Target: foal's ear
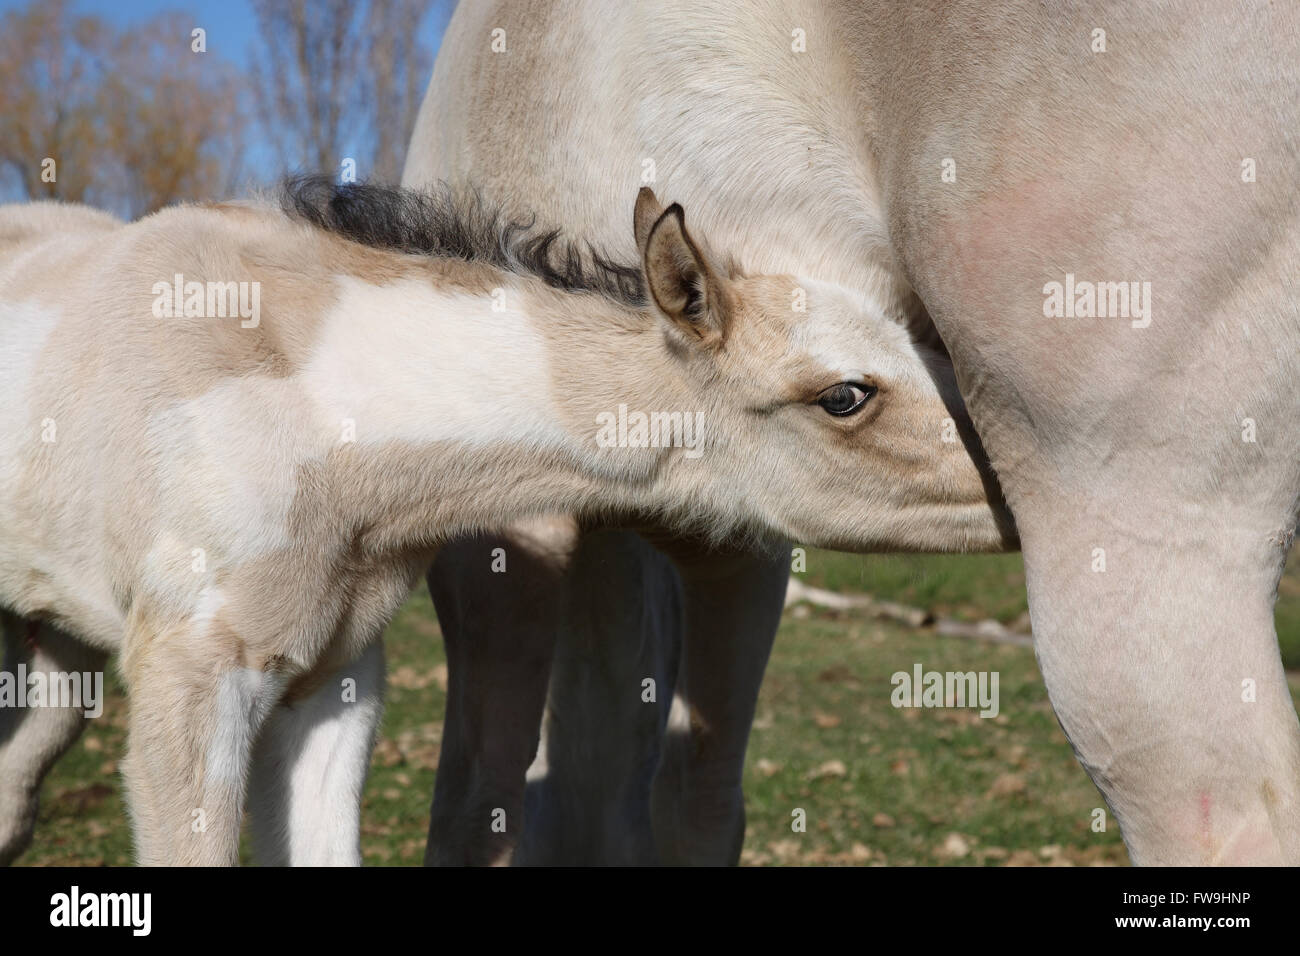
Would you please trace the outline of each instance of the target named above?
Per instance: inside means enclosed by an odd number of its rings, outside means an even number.
[[[664,213],[664,208],[650,187],[641,187],[638,193],[634,210],[634,234],[638,253],[644,258],[647,241],[653,226]]]
[[[730,310],[730,296],[725,283],[685,229],[683,208],[675,203],[664,211],[650,189],[643,187],[638,197],[634,221],[647,287],[654,303],[662,313],[690,339],[709,347],[719,345],[725,340]]]

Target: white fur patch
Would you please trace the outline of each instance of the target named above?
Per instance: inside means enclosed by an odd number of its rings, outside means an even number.
[[[277,707],[268,720],[257,745],[248,803],[253,817],[254,844],[261,865],[360,865],[360,805],[373,742],[382,714],[384,663],[381,644],[372,644],[357,661],[328,678],[314,694],[290,708]],[[354,682],[345,688],[344,679]]]
[[[40,424],[44,414],[29,400],[28,391],[41,351],[58,321],[58,312],[32,303],[0,303],[0,440],[5,448],[23,447],[41,441]],[[0,509],[4,506],[22,460],[22,455],[0,455]]]
[[[281,695],[285,682],[282,676],[251,668],[234,668],[222,674],[218,681],[216,697],[216,711],[205,761],[205,783],[216,786],[239,786],[249,766],[252,743],[258,729]]]
[[[167,455],[172,465],[160,476],[164,526],[170,529],[187,564],[193,548],[203,548],[212,558],[225,550],[245,558],[285,547],[287,516],[295,496],[297,466],[326,452],[325,437],[293,421],[294,408],[302,402],[288,381],[259,377],[226,379],[202,395],[155,413],[148,422],[148,443]],[[203,502],[203,513],[189,510],[193,502]]]
[[[511,309],[511,289],[504,290],[504,311],[493,311],[491,297],[437,291],[430,281],[407,280],[376,288],[351,278],[339,278],[341,298],[326,319],[311,361],[297,378],[329,422],[353,421],[358,443],[462,441],[475,443],[565,441],[547,393],[550,379],[544,340],[520,313]]]
[[[218,588],[214,586],[206,586],[200,594],[199,600],[191,618],[191,624],[196,630],[206,633],[217,613],[226,602],[224,593]]]

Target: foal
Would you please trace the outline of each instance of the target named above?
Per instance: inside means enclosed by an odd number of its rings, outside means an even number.
[[[234,864],[243,805],[250,800],[256,841],[272,862],[358,862],[359,800],[382,684],[379,634],[441,544],[451,536],[547,512],[590,521],[652,518],[657,524],[707,536],[770,535],[840,549],[924,548],[935,539],[991,549],[1002,537],[978,471],[951,430],[946,401],[898,326],[876,319],[843,290],[786,276],[743,276],[720,264],[686,229],[683,212],[642,189],[633,214],[641,267],[622,267],[448,192],[427,195],[308,179],[290,185],[283,212],[259,206],[174,207],[134,224],[0,247],[0,342],[3,367],[0,439],[12,450],[0,466],[0,607],[120,656],[132,700],[125,774],[142,863]],[[0,239],[35,212],[0,210]]]

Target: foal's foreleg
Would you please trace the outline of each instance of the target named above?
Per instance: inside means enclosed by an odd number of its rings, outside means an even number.
[[[83,708],[47,707],[0,708],[0,866],[9,864],[29,846],[36,819],[41,782],[60,756],[77,740],[89,722]],[[24,663],[28,673],[102,673],[108,656],[46,623],[3,614],[5,653],[4,670],[16,675],[19,663]]]
[[[250,821],[255,854],[263,866],[360,866],[360,810],[371,754],[383,712],[384,658],[382,643],[377,641],[358,658],[328,677],[307,697],[277,704],[267,721],[255,746],[249,794]]]
[[[239,831],[254,742],[289,680],[278,658],[248,662],[239,651],[239,642],[189,627],[150,634],[137,625],[128,636],[123,662],[130,693],[128,750],[124,768],[140,863],[146,865],[235,865],[238,861]]]

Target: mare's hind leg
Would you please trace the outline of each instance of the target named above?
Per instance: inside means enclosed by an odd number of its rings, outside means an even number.
[[[512,861],[516,865],[645,865],[659,862],[651,813],[651,790],[678,671],[682,636],[682,587],[671,561],[635,532],[599,531],[583,534],[564,578],[560,637],[556,647],[546,707],[541,755],[528,772],[526,831]]]
[[[89,722],[82,708],[46,707],[0,707],[0,865],[8,865],[29,846],[36,820],[41,782],[60,756],[76,741]],[[92,648],[48,624],[1,612],[5,643],[4,670],[15,675],[20,662],[25,664],[28,673],[103,672],[108,654]]]
[[[536,753],[551,664],[564,603],[563,576],[578,530],[568,519],[542,519],[518,524],[505,535],[478,536],[455,541],[443,548],[429,573],[429,586],[444,637],[448,663],[448,701],[425,859],[426,865],[482,865],[508,863],[523,831],[525,774]],[[491,572],[492,556],[497,547],[506,549],[505,573]]]
[[[678,540],[659,543],[673,558],[682,578],[686,630],[673,710],[652,794],[654,831],[662,863],[673,865],[736,865],[739,861],[746,829],[742,779],[746,749],[766,665],[781,618],[789,572],[788,551],[760,554],[712,550]]]
[[[384,685],[384,658],[382,642],[376,642],[352,663],[336,671],[306,698],[279,703],[268,719],[255,746],[249,793],[250,824],[257,862],[265,866],[360,866],[360,807],[371,754],[382,716]]]
[[[449,672],[448,709],[425,863],[476,864],[511,862],[515,864],[644,863],[656,860],[648,796],[675,674],[680,609],[676,578],[668,560],[630,532],[579,533],[570,520],[552,519],[514,526],[501,538],[477,538],[448,545],[430,572],[429,583],[447,644]],[[506,573],[492,573],[492,547],[506,547]],[[645,702],[643,680],[655,679],[657,702]],[[545,756],[534,762],[544,708]]]

